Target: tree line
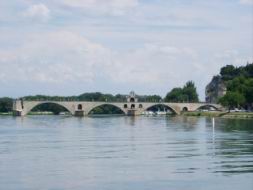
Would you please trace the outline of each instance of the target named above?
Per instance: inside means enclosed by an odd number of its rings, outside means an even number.
[[[43,100],[52,101],[92,101],[115,102],[127,102],[127,95],[118,94],[116,95],[109,94],[105,94],[98,92],[92,93],[84,93],[78,96],[49,96],[43,95],[27,96],[21,97],[22,100],[35,101],[45,101]],[[198,102],[198,96],[195,85],[192,81],[188,81],[183,88],[174,88],[167,94],[165,98],[163,98],[159,95],[137,95],[138,101],[141,102]],[[35,107],[32,111],[50,111],[58,115],[60,112],[68,111],[64,108],[56,104],[52,104],[48,103],[49,104],[43,104]],[[113,114],[114,113],[119,113],[122,111],[117,108],[113,106],[108,105],[104,105],[103,107],[94,108],[93,113],[98,114],[109,113]],[[0,112],[12,112],[12,104],[14,99],[5,97],[6,98],[0,98]]]

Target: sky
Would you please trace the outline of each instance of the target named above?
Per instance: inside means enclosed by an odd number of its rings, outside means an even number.
[[[117,94],[128,94],[132,89],[138,94],[156,94],[164,96],[174,87],[182,87],[187,81],[191,80],[195,82],[201,101],[205,96],[205,87],[211,80],[213,76],[218,74],[221,67],[230,64],[237,66],[245,65],[249,62],[253,62],[253,0],[117,0],[4,0],[0,0],[0,96],[18,97],[26,95],[44,94],[49,95],[78,95],[85,92],[98,92]]]

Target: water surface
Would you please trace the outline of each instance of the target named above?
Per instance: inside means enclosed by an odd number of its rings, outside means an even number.
[[[0,121],[0,189],[7,190],[37,190],[41,189],[62,190],[68,189],[103,190],[166,190],[170,189],[191,190],[201,189],[206,190],[242,189],[253,190],[253,120],[237,120],[216,118],[213,125],[212,119],[203,117],[121,117],[87,117],[81,118],[61,116],[39,116],[15,117],[1,116]]]

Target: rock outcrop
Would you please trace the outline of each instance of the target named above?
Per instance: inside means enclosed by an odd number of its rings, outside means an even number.
[[[218,76],[214,76],[212,80],[206,87],[205,93],[206,95],[206,102],[211,103],[218,103],[219,98],[225,95],[226,93],[226,86],[224,82],[221,77],[222,76],[216,75]]]

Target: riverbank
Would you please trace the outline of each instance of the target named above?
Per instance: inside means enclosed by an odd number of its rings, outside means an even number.
[[[56,115],[52,112],[29,112],[28,116],[29,115]],[[0,116],[12,116],[13,114],[13,112],[0,112]]]
[[[214,111],[210,112],[201,112],[198,111],[194,112],[186,112],[181,115],[188,116],[199,116],[214,117],[231,118],[240,118],[253,119],[253,112],[212,112]]]
[[[228,118],[249,119],[253,119],[253,112],[217,112],[205,112],[195,111],[193,112],[185,112],[181,114],[184,116],[194,116],[198,117],[202,116],[209,117],[217,117]],[[51,112],[31,112],[27,115],[55,115]],[[13,115],[12,112],[10,112],[4,113],[0,112],[0,116],[9,116]],[[104,116],[108,114],[106,114],[96,114],[93,116]],[[116,116],[121,116],[121,114],[116,114]],[[66,113],[62,115],[70,115]]]
[[[11,112],[0,112],[0,116],[9,116],[14,114]]]

